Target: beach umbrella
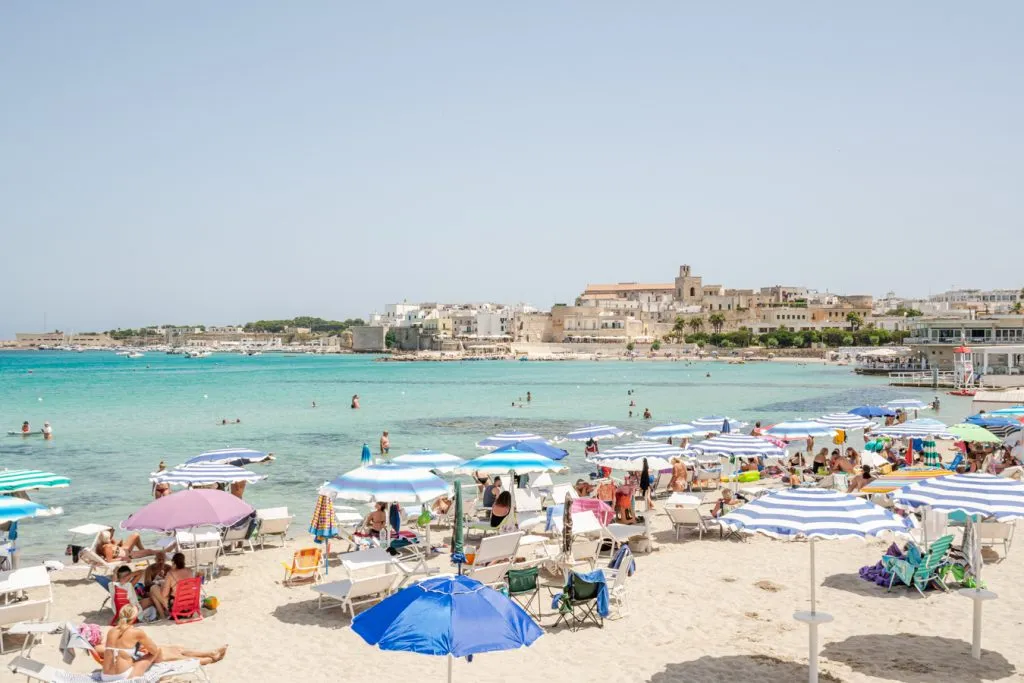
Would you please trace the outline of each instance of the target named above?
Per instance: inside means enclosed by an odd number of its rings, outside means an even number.
[[[729,431],[735,431],[744,427],[747,424],[724,416],[708,416],[693,420],[689,423],[695,428],[694,436],[704,436],[721,433],[727,424]]]
[[[930,404],[925,403],[917,399],[909,399],[897,399],[886,402],[883,407],[895,410],[921,410],[931,408]]]
[[[832,621],[832,615],[816,611],[815,548],[816,540],[847,539],[873,537],[886,533],[907,535],[909,529],[906,520],[867,500],[833,490],[795,488],[769,493],[739,507],[718,519],[724,528],[751,534],[759,533],[776,539],[807,540],[810,550],[810,612],[795,612],[794,619],[809,625],[809,682],[814,683],[818,680],[818,625]]]
[[[325,559],[324,563],[325,573],[329,573],[329,563],[326,558],[330,553],[330,539],[339,534],[335,526],[335,513],[332,499],[325,495],[319,495],[315,507],[308,531],[314,538],[315,543],[324,543],[326,547]]]
[[[230,448],[206,452],[188,459],[185,464],[211,463],[216,464],[228,464],[238,466],[266,462],[275,459],[272,454],[245,448]]]
[[[384,650],[412,652],[448,657],[448,682],[452,681],[453,658],[530,646],[544,632],[520,606],[508,597],[466,576],[449,576],[427,578],[392,595],[355,617],[350,628],[368,643]]]
[[[566,471],[567,467],[553,460],[529,451],[522,451],[512,447],[506,447],[467,461],[455,470],[460,473],[469,474],[476,472],[492,475],[507,474],[513,472],[520,474]]]
[[[237,523],[254,512],[254,508],[243,500],[227,492],[209,489],[186,489],[155,500],[137,511],[120,525],[124,530],[167,532],[209,525],[229,527]]]
[[[552,460],[560,460],[564,458],[568,455],[568,451],[551,445],[547,442],[543,441],[522,441],[507,444],[496,449],[491,452],[498,452],[507,449],[530,452],[546,457]]]
[[[958,511],[968,515],[980,515],[985,518],[993,517],[999,521],[1009,521],[1024,518],[1024,483],[1011,479],[983,473],[966,473],[940,477],[912,483],[892,493],[896,505],[907,508],[917,508],[923,506],[948,513]]]
[[[879,417],[895,417],[895,411],[886,407],[869,405],[852,408],[848,413],[866,418]]]
[[[56,515],[61,513],[61,508],[48,508],[43,505],[21,498],[10,496],[0,496],[0,523],[16,522],[21,519]]]
[[[448,484],[442,479],[422,468],[393,463],[378,463],[357,468],[342,475],[322,487],[319,493],[336,498],[366,502],[411,503],[426,503],[446,494],[448,490]]]
[[[462,565],[467,561],[464,552],[463,529],[463,509],[462,482],[457,479],[454,483],[454,500],[452,544],[451,561],[458,566],[458,573],[462,574]]]
[[[782,439],[786,441],[803,440],[830,436],[835,432],[834,428],[820,422],[809,420],[797,420],[778,423],[762,431],[764,434]]]
[[[685,450],[698,454],[732,458],[741,457],[785,458],[785,450],[764,439],[741,434],[722,434],[693,445]]]
[[[61,488],[70,486],[70,478],[47,472],[35,470],[2,470],[0,474],[0,495],[46,488]]]
[[[670,459],[674,457],[681,457],[685,456],[684,449],[664,443],[656,443],[641,441],[616,446],[602,453],[589,456],[588,461],[598,466],[628,471],[639,471],[642,467],[643,459],[648,459],[649,469],[654,470],[668,469],[672,467]]]
[[[820,417],[814,421],[825,425],[834,429],[840,429],[848,431],[859,430],[877,425],[870,420],[857,414],[851,413],[831,413]]]
[[[591,424],[584,427],[571,431],[562,438],[563,440],[580,441],[599,440],[609,438],[616,438],[626,434],[627,432],[614,426],[608,425],[599,425]]]
[[[991,432],[1004,437],[1013,432],[1021,430],[1024,426],[1019,420],[1011,416],[995,416],[985,413],[981,413],[967,418],[963,422],[986,428]]]
[[[934,467],[917,467],[913,468],[905,468],[877,477],[860,490],[865,493],[889,493],[921,480],[952,475],[952,471]]]
[[[372,460],[372,456],[368,444],[364,443],[361,450],[360,463],[363,466],[369,465]]]
[[[966,423],[951,425],[947,431],[961,440],[968,442],[993,443],[1002,443],[1002,439],[983,427],[974,424]]]
[[[488,449],[492,449],[520,442],[544,442],[548,441],[544,437],[531,433],[513,430],[505,432],[501,432],[477,442],[477,447]]]
[[[688,438],[694,437],[698,434],[698,430],[692,425],[684,423],[679,423],[675,424],[668,424],[655,427],[642,434],[640,438],[654,440],[664,440],[671,437]]]
[[[938,421],[930,420],[913,420],[904,423],[887,426],[882,426],[872,430],[872,436],[887,436],[895,438],[917,438],[932,437],[944,439],[951,439],[955,438],[952,434],[948,433],[946,425]]]
[[[420,449],[411,453],[399,455],[391,460],[395,463],[443,472],[449,472],[464,463],[463,459],[451,454],[428,449]]]
[[[1014,406],[990,411],[987,414],[991,416],[1017,418],[1024,417],[1024,406]]]
[[[165,470],[151,474],[150,482],[186,486],[198,486],[214,484],[242,482],[252,483],[266,478],[266,475],[259,475],[243,468],[228,464],[200,463],[181,465],[170,470]]]

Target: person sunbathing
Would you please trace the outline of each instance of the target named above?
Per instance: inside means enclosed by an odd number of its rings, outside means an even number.
[[[431,506],[431,510],[435,515],[442,516],[447,514],[452,505],[452,501],[448,496],[444,495],[434,501]]]
[[[368,515],[364,521],[364,525],[372,537],[378,538],[385,527],[387,523],[386,503],[379,502],[373,511]]]
[[[159,590],[150,591],[150,596],[159,615],[166,614],[169,610],[172,603],[176,586],[181,581],[194,578],[192,570],[186,567],[186,559],[183,553],[179,552],[172,555],[172,568],[167,573]]]
[[[574,488],[578,496],[582,498],[589,497],[595,488],[593,485],[587,482],[582,479],[578,479],[574,486]]]
[[[120,542],[114,538],[111,530],[100,532],[95,550],[98,555],[108,562],[113,562],[119,560],[126,560],[152,556],[156,554],[157,550],[146,549],[142,543],[138,533],[132,533]]]
[[[686,490],[688,477],[688,469],[679,457],[674,457],[671,459],[672,469],[672,475],[669,484],[669,489],[674,492],[681,492]]]
[[[490,521],[490,525],[493,529],[499,527],[511,511],[511,493],[508,491],[502,491],[497,497],[491,509]]]
[[[102,661],[101,681],[114,681],[125,680],[142,676],[155,664],[186,659],[196,659],[204,666],[220,661],[226,654],[227,646],[207,651],[190,649],[183,646],[173,645],[159,647],[142,628],[135,626],[139,611],[133,604],[126,604],[120,610],[116,624],[109,630],[103,643],[94,646]]]
[[[850,493],[859,491],[869,484],[874,478],[871,474],[871,468],[867,465],[863,465],[860,473],[851,480],[847,492]]]
[[[739,503],[733,496],[731,489],[725,487],[722,491],[721,498],[715,504],[711,512],[712,517],[717,518],[723,516],[737,507]]]

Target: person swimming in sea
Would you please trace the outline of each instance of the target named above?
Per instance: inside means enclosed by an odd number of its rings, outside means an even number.
[[[24,421],[21,429],[21,433],[26,435],[30,433],[31,429],[30,430],[30,425],[28,421]]]
[[[360,407],[358,394],[354,394],[352,398],[350,408],[353,409],[359,409]]]
[[[316,408],[317,406],[315,400],[311,402],[311,408]]]

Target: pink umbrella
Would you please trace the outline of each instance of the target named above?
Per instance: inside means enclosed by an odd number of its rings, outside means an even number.
[[[122,529],[139,531],[143,530],[165,532],[207,525],[231,526],[254,512],[254,508],[243,500],[227,492],[207,489],[191,489],[177,492],[154,501],[139,510],[122,523]]]

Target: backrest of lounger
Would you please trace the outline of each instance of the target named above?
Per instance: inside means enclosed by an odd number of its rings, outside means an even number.
[[[523,532],[513,532],[484,537],[481,541],[474,559],[474,564],[478,565],[487,564],[495,560],[514,559]]]

